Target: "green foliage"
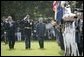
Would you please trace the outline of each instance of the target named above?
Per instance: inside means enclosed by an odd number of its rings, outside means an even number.
[[[83,1],[69,1],[69,2],[71,6],[72,11],[76,8],[83,8],[82,3],[83,5]]]
[[[4,16],[6,16],[11,15],[14,19],[15,20],[24,18],[26,15],[27,14],[28,14],[32,17],[29,18],[34,19],[38,17],[39,16],[48,17],[52,16],[51,17],[53,16],[52,5],[52,1],[1,1],[1,17]]]
[[[52,9],[52,5],[53,1],[1,1],[1,18],[3,16],[7,16],[11,15],[13,18],[15,20],[24,18],[27,14],[29,14],[31,19],[36,19],[40,16],[46,17],[46,18],[50,17],[54,18],[53,15],[54,17],[54,13]],[[76,7],[77,7],[81,8],[81,4],[83,4],[83,1],[69,1],[69,2],[71,6],[72,10]]]

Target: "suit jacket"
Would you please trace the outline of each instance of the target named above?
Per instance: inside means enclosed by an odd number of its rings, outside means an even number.
[[[14,37],[15,35],[16,27],[15,22],[10,23],[12,24],[8,23],[7,24],[7,28],[9,38],[10,37]]]
[[[44,37],[45,32],[46,28],[45,30],[45,24],[43,23],[38,23],[36,29],[36,30],[38,37]]]

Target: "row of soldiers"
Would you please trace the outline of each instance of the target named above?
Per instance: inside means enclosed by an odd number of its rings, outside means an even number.
[[[72,56],[83,55],[83,50],[82,52],[83,48],[83,32],[82,34],[83,30],[82,32],[83,28],[82,30],[83,26],[83,10],[75,10],[78,12],[76,14],[72,13],[71,10],[69,3],[64,3],[64,0],[63,2],[64,4],[58,6],[57,10],[56,13],[57,11],[56,16],[56,21],[57,21],[56,29],[59,29],[57,30],[58,34],[57,32],[57,37],[56,37],[58,41],[59,39],[58,43],[60,44],[62,50],[63,49],[65,51],[65,55],[68,56]],[[60,27],[57,28],[58,25]],[[77,16],[76,17],[76,18],[73,17]]]

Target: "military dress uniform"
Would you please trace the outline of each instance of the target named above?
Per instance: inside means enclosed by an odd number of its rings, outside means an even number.
[[[24,31],[25,42],[25,46],[27,47],[25,47],[26,49],[30,48],[31,44],[30,43],[31,32],[32,26],[32,22],[28,22],[27,20],[24,20],[24,24],[23,22],[24,26],[24,29],[23,27]]]

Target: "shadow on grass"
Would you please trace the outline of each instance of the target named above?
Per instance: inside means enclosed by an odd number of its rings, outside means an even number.
[[[9,51],[17,50],[15,48],[13,49],[5,49]]]
[[[36,50],[31,48],[29,49],[24,49],[26,48],[22,49],[18,49],[14,48],[15,49],[5,49],[8,51],[18,50],[22,51],[31,50]]]
[[[14,48],[15,49],[5,49],[9,51],[16,50],[23,50],[21,51],[28,50],[38,50],[36,49],[29,48],[31,49],[24,49],[26,48],[22,49],[18,49]],[[38,48],[39,51],[40,50],[46,50],[46,48]]]
[[[46,48],[37,48],[41,50],[46,50]]]
[[[64,56],[64,51],[62,50],[63,51],[59,51],[59,54],[62,56]]]
[[[26,48],[22,49],[19,49],[23,51],[26,50],[36,50],[31,48],[29,49],[24,49]]]

